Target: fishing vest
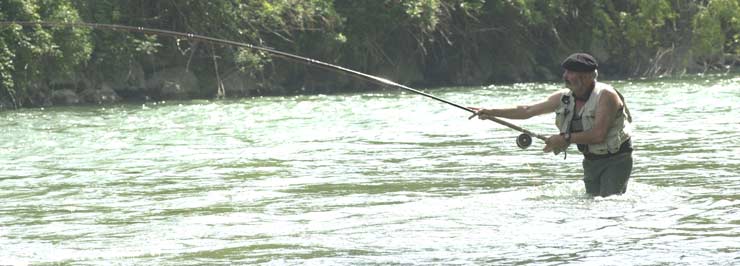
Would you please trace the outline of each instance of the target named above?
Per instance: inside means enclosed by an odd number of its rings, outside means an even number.
[[[598,155],[610,154],[618,152],[621,145],[630,138],[631,128],[630,124],[631,118],[628,110],[622,95],[617,92],[622,100],[623,106],[609,127],[605,142],[596,144],[588,144],[585,152]],[[605,90],[614,90],[610,85],[598,82],[596,84],[584,106],[580,109],[580,115],[584,132],[592,129],[595,123],[595,117],[600,97]],[[571,133],[571,124],[575,111],[575,98],[572,91],[569,90],[562,92],[560,104],[556,110],[556,124],[562,134]]]

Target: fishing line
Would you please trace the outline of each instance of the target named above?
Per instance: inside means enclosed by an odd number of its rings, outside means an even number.
[[[179,38],[195,39],[212,43],[246,48],[264,52],[279,57],[295,61],[306,65],[319,67],[363,79],[376,84],[394,87],[433,99],[472,113],[471,118],[476,115],[476,111],[458,104],[389,80],[350,69],[309,58],[288,53],[265,47],[190,33],[158,29],[112,24],[76,22],[27,21],[0,21],[0,25],[10,26],[11,25],[32,26],[36,25],[48,27],[85,27],[95,29],[120,30],[132,32],[139,32],[148,34],[169,36]],[[521,148],[526,148],[530,146],[532,142],[532,136],[544,141],[548,138],[544,136],[533,132],[501,119],[494,117],[489,117],[487,119],[522,133],[517,138],[517,145]]]

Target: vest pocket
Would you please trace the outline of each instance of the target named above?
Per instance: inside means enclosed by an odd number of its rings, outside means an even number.
[[[568,113],[567,106],[563,104],[561,104],[555,111],[556,116],[555,123],[561,133],[564,133],[567,127],[568,126],[564,124],[566,119],[567,113]]]

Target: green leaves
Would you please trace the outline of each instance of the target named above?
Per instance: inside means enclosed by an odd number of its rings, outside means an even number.
[[[740,3],[736,0],[695,1],[691,0],[517,0],[495,1],[473,0],[255,0],[206,1],[194,0],[167,1],[114,0],[2,0],[0,4],[0,20],[82,21],[147,27],[192,33],[268,47],[378,75],[406,84],[463,85],[502,82],[557,79],[560,74],[559,61],[573,51],[585,51],[597,54],[606,76],[658,75],[696,71],[695,62],[707,66],[719,66],[735,62],[726,59],[740,55]],[[181,40],[138,33],[70,27],[15,26],[0,27],[0,93],[18,95],[20,103],[29,104],[31,95],[43,95],[51,80],[92,79],[88,84],[111,83],[122,90],[139,91],[148,75],[166,68],[186,67],[209,87],[209,82],[236,71],[247,73],[264,93],[280,86],[282,92],[300,92],[310,84],[339,84],[329,86],[338,87],[348,83],[343,78],[290,62],[275,60],[259,52],[218,45],[208,46],[195,40]]]
[[[694,43],[693,41],[692,51],[699,61],[706,63],[709,61],[715,61],[724,57],[725,53],[732,53],[736,56],[740,55],[740,18],[740,3],[736,0],[712,0],[705,6],[700,6],[699,11],[694,17],[692,22]]]
[[[235,62],[241,72],[250,73],[252,77],[256,77],[258,75],[253,75],[257,72],[261,72],[265,64],[267,64],[271,61],[270,57],[266,54],[262,52],[256,52],[252,50],[246,49],[238,49],[238,52],[236,53]]]
[[[1,85],[12,98],[18,98],[17,104],[28,102],[32,94],[39,94],[38,89],[48,87],[41,84],[59,77],[69,77],[73,75],[78,65],[88,60],[92,50],[92,46],[88,39],[89,29],[83,28],[47,27],[36,26],[32,27],[21,27],[17,25],[0,27],[0,60],[0,74],[3,80]],[[0,3],[0,17],[6,20],[23,20],[36,21],[40,20],[57,21],[74,21],[78,19],[77,11],[68,0],[50,0],[30,1],[8,0]]]
[[[159,47],[162,47],[162,44],[158,43],[157,40],[157,36],[155,35],[148,35],[148,34],[142,39],[134,39],[133,41],[136,46],[135,45],[135,50],[144,54],[149,55],[153,55],[157,53]]]

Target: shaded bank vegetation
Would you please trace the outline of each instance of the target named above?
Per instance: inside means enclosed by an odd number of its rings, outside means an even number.
[[[474,85],[509,82],[554,80],[560,77],[559,61],[574,51],[588,51],[600,59],[602,75],[612,77],[654,76],[729,70],[740,63],[740,0],[567,0],[563,1],[531,0],[490,1],[480,0],[282,0],[265,1],[233,0],[228,1],[58,0],[2,0],[0,4],[0,20],[87,22],[139,26],[193,33],[263,46],[339,65],[413,86]],[[16,25],[0,27],[0,109],[58,104],[93,103],[127,100],[207,98],[332,92],[371,89],[373,85],[328,71],[274,58],[255,51],[215,45],[192,40],[117,31],[56,27],[23,27]]]

